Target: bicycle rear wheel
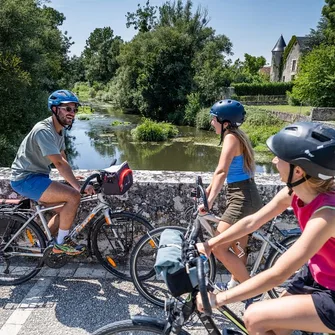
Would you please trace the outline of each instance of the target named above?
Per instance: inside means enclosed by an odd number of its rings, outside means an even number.
[[[186,234],[187,229],[179,226],[167,226],[154,229],[140,239],[140,240],[136,245],[132,253],[130,262],[131,266],[131,276],[134,284],[139,293],[148,301],[160,307],[164,307],[165,299],[172,297],[162,277],[157,275],[154,269],[159,242],[161,234],[167,228],[178,230]],[[215,278],[216,270],[215,258],[212,254],[209,260],[209,277],[212,281]]]
[[[134,319],[128,320],[124,320],[112,323],[101,328],[94,332],[92,335],[108,335],[119,334],[123,335],[130,334],[134,335],[135,334],[139,335],[150,334],[164,334],[165,321],[159,319],[147,317],[135,317]],[[188,335],[189,333],[183,330],[179,333],[182,335]]]
[[[131,280],[130,271],[130,255],[137,241],[148,231],[153,229],[153,227],[146,219],[139,215],[134,213],[124,211],[122,212],[109,212],[111,223],[106,222],[104,217],[98,220],[93,229],[92,236],[92,245],[93,251],[98,260],[104,267],[108,271],[117,277],[124,280]]]
[[[31,221],[26,227],[19,232],[26,220],[25,218],[18,215],[12,215],[0,214],[0,285],[17,285],[29,280],[37,274],[43,266],[42,252],[45,247],[45,236],[42,230],[35,222]],[[4,247],[17,232],[19,233],[7,248]]]
[[[273,299],[275,299],[279,297],[286,289],[288,284],[295,274],[293,274],[293,275],[280,285],[268,291],[269,296]],[[274,249],[271,249],[268,257],[265,264],[264,270],[271,268],[277,261],[282,254],[278,251]],[[280,243],[282,247],[286,250],[290,248],[296,241],[300,236],[301,235],[293,235],[295,236],[290,236],[286,238],[282,241]]]

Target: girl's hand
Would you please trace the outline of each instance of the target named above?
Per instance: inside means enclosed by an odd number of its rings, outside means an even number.
[[[200,291],[197,295],[196,299],[196,303],[198,311],[203,312],[204,310],[201,296]],[[208,296],[210,304],[212,308],[216,308],[216,295],[212,293],[208,293]]]
[[[209,258],[211,254],[211,250],[207,242],[203,242],[205,243],[197,243],[196,246],[197,249],[200,254],[202,254],[206,255],[207,258]]]

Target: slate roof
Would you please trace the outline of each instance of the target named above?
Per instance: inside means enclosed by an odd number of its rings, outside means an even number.
[[[286,46],[286,44],[282,35],[281,35],[276,44],[272,50],[272,52],[283,52]]]

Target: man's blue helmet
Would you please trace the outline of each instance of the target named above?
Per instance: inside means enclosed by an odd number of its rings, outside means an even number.
[[[226,100],[221,100],[215,103],[212,107],[210,111],[210,115],[217,117],[218,122],[222,124],[225,122],[230,122],[232,126],[239,127],[244,121],[246,113],[242,104],[236,100],[228,99],[224,99]]]
[[[68,90],[57,90],[50,95],[48,99],[48,107],[51,112],[52,110],[52,106],[58,106],[63,103],[68,103],[73,102],[77,104],[78,105],[80,105],[78,97],[72,92]]]

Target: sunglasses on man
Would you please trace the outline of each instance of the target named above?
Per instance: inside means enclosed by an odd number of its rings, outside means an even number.
[[[57,108],[62,109],[68,112],[72,112],[76,113],[78,112],[78,108],[76,107],[64,106],[60,106]]]

